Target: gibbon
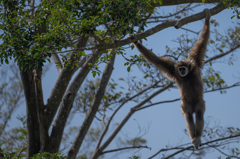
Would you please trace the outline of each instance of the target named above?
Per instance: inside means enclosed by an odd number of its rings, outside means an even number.
[[[174,80],[179,88],[181,100],[181,110],[186,120],[186,126],[191,140],[194,148],[198,149],[199,146],[201,146],[201,137],[203,129],[204,123],[205,102],[203,99],[203,84],[201,78],[201,70],[203,66],[203,60],[205,55],[207,43],[209,38],[210,31],[209,30],[209,23],[211,15],[210,10],[204,9],[206,15],[204,27],[203,28],[199,40],[195,45],[188,56],[187,60],[183,60],[177,63],[167,58],[157,56],[151,51],[146,48],[140,43],[136,41],[134,45],[144,57],[148,61],[156,66],[160,70],[164,72],[167,76],[169,78]],[[195,113],[195,122],[194,124],[193,113]],[[131,35],[129,38],[134,39]]]

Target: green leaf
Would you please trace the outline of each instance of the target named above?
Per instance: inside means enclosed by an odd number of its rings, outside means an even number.
[[[93,77],[97,76],[96,75],[96,71],[92,71]]]
[[[216,43],[212,40],[210,40],[210,43],[212,44]]]
[[[40,54],[38,53],[36,53],[35,52],[34,57],[36,57]]]
[[[128,72],[130,72],[130,70],[131,66],[128,66],[127,69]]]

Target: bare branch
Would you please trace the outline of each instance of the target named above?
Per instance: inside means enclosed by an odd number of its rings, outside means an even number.
[[[148,21],[145,23],[153,23],[162,22],[166,22],[168,20],[151,20],[153,21]]]
[[[204,93],[212,92],[221,90],[230,89],[230,88],[240,86],[240,82],[238,82],[230,86],[228,86],[224,88],[220,88],[206,91]]]
[[[147,105],[143,107],[138,108],[136,111],[137,111],[150,107],[161,104],[165,103],[169,103],[174,102],[181,100],[180,98],[175,98],[177,99],[163,101],[150,104],[151,105]],[[240,82],[238,82],[234,84],[233,85],[222,88],[214,89],[205,91],[204,93],[215,92],[216,91],[228,89],[235,87],[240,86]]]
[[[113,113],[109,119],[106,126],[105,127],[99,138],[95,148],[95,151],[94,152],[98,151],[98,149],[101,143],[103,138],[108,130],[110,124],[112,120],[115,115],[120,109],[121,107],[129,101],[142,94],[148,90],[154,87],[159,83],[157,81],[157,83],[145,89],[133,96],[129,98],[122,102],[122,104],[117,107],[117,108]]]
[[[111,150],[105,151],[102,152],[101,155],[107,153],[109,153],[119,151],[129,149],[136,149],[137,148],[138,149],[143,148],[152,149],[147,146],[130,146],[132,147],[127,147],[115,149]]]
[[[36,69],[34,70],[33,71],[33,77],[35,92],[36,104],[38,116],[38,121],[40,125],[40,133],[41,143],[41,147],[45,146],[47,140],[49,136],[48,135],[48,130],[45,124],[44,125],[45,120],[44,115],[44,102],[43,98],[42,81],[42,72],[37,69]]]
[[[165,103],[169,103],[177,101],[181,100],[179,99],[181,98],[176,98],[178,99],[168,100],[154,103],[151,104],[137,109],[137,111],[150,107],[156,105]]]
[[[87,132],[91,125],[96,113],[97,113],[98,109],[105,91],[107,85],[113,70],[113,67],[115,59],[116,54],[113,54],[112,59],[107,63],[100,82],[99,87],[96,94],[94,99],[82,125],[69,151],[67,157],[67,159],[71,159],[75,158],[79,150]]]
[[[186,28],[180,27],[180,29],[182,29],[196,34],[199,34],[199,32],[196,32]]]
[[[18,152],[17,157],[18,159],[19,157],[23,151],[27,149],[28,148],[23,148]]]
[[[63,96],[66,91],[68,85],[71,79],[73,74],[74,74],[75,70],[70,67],[65,67],[63,68],[62,68],[61,72],[58,77],[54,85],[50,95],[47,101],[45,112],[46,118],[45,124],[46,124],[47,129],[49,129],[50,125],[51,124],[56,113],[63,98]],[[77,49],[86,46],[88,38],[83,38],[79,41],[77,45]],[[69,57],[70,61],[73,57],[74,55],[74,52],[72,52]]]
[[[226,156],[231,156],[227,154],[222,151],[216,147],[211,145],[208,145],[208,146],[213,148],[220,152],[221,153]]]
[[[163,159],[168,159],[186,150],[193,150],[193,146],[189,146],[185,148],[177,146],[178,147],[175,147],[167,149],[162,149],[160,150],[152,156],[147,159],[151,159],[156,156],[160,153],[164,151],[172,150],[177,149],[182,149],[178,151],[170,155],[169,155]],[[208,144],[216,142],[225,140],[229,139],[236,138],[240,137],[240,133],[239,135],[231,136],[218,139],[206,142],[201,144],[202,146],[204,145],[208,145]],[[202,148],[199,150],[204,149],[204,147]],[[205,148],[207,148],[206,146]]]
[[[193,3],[193,1],[191,0],[172,0],[170,1],[162,1],[162,4],[158,3],[152,3],[152,6],[157,7],[165,6],[176,5],[180,4]],[[220,0],[207,0],[203,3],[216,3],[220,2]],[[202,3],[202,0],[194,0],[194,3]]]
[[[177,29],[184,25],[184,24],[188,24],[186,23],[197,21],[202,19],[205,18],[206,14],[203,10],[202,12],[189,16],[183,18],[179,20],[178,21],[175,25],[176,30]],[[220,3],[211,9],[210,8],[211,15],[213,15],[217,14],[226,8],[226,4],[225,6],[223,2],[220,2]]]
[[[210,58],[204,62],[205,64],[217,59],[218,59],[224,56],[229,54],[239,48],[240,48],[240,45],[239,45],[235,46],[235,47],[230,49],[230,50],[226,52],[215,56],[211,58]]]
[[[122,128],[133,114],[134,114],[135,111],[146,103],[154,97],[167,89],[173,85],[173,82],[171,82],[161,89],[157,91],[148,97],[137,105],[131,108],[129,112],[117,127],[110,136],[103,144],[98,150],[93,153],[92,159],[97,159],[97,158],[101,153],[111,142]]]
[[[106,105],[103,109],[103,112],[101,121],[104,128],[106,128],[105,120],[106,114],[105,113],[106,109]]]
[[[84,80],[90,71],[92,67],[88,64],[90,63],[95,64],[95,63],[101,55],[103,53],[97,49],[87,60],[84,64],[80,71],[77,74],[70,84],[68,89],[62,93],[66,92],[65,93],[61,105],[54,123],[53,126],[48,145],[49,149],[53,149],[55,153],[56,152],[58,151],[61,141],[62,136],[65,126],[66,123],[75,98],[76,94]],[[75,69],[71,69],[69,70],[64,68],[61,73],[60,75],[62,75],[64,71],[68,70],[71,74],[72,75],[74,70]],[[64,79],[72,76],[70,76],[66,77],[61,77]],[[62,88],[58,88],[56,89],[60,89]],[[69,80],[72,78],[68,79]],[[63,90],[58,90],[61,91]]]
[[[189,4],[182,9],[174,13],[167,16],[157,16],[151,17],[148,19],[153,19],[164,18],[168,18],[176,15],[182,12],[193,8],[197,6],[199,6],[199,4],[195,6],[190,8],[191,4],[190,2]]]
[[[63,68],[62,64],[59,57],[56,53],[52,53],[52,56],[55,64],[59,73],[61,73],[61,72]]]

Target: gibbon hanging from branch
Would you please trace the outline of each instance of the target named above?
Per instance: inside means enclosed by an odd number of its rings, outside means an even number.
[[[204,9],[206,15],[204,27],[203,28],[199,40],[192,49],[187,59],[188,60],[183,60],[177,63],[167,58],[157,56],[151,51],[146,48],[140,43],[136,41],[134,44],[135,46],[144,57],[148,61],[156,66],[160,70],[166,74],[168,78],[173,79],[176,83],[179,89],[181,98],[181,110],[186,120],[186,126],[191,140],[193,145],[197,150],[201,143],[201,137],[203,129],[204,124],[204,120],[205,102],[203,99],[203,84],[201,78],[201,70],[203,66],[203,60],[205,55],[207,43],[209,38],[210,31],[209,30],[210,20],[211,14],[209,9]],[[194,124],[193,113],[195,113],[196,122]],[[129,38],[134,39],[131,35]]]

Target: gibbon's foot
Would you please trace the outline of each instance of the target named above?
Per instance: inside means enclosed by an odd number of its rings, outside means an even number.
[[[129,35],[128,38],[133,40],[134,38],[134,36],[133,35]],[[136,44],[138,42],[136,41],[132,42]]]
[[[195,149],[198,149],[199,146],[201,146],[201,137],[195,137],[192,139],[192,143]]]
[[[211,14],[210,10],[206,8],[205,10],[204,8],[204,11],[206,15],[205,19],[208,20],[210,19],[211,15]]]

